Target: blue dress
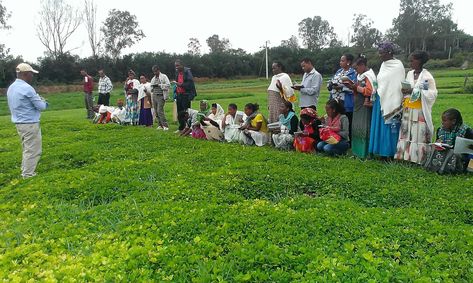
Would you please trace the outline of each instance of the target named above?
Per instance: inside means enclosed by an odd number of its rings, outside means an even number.
[[[372,116],[370,132],[369,153],[383,157],[392,157],[396,154],[397,142],[399,137],[399,133],[400,123],[386,124],[382,114],[380,102],[380,98],[378,94],[376,94],[376,99],[372,111]]]

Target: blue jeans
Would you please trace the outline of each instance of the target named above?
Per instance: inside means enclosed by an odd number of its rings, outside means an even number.
[[[349,147],[350,147],[349,143],[345,140],[341,140],[336,144],[329,144],[325,142],[320,142],[317,144],[317,148],[319,152],[324,152],[330,155],[340,155],[345,154]]]

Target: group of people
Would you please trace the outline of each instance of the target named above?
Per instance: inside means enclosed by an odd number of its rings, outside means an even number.
[[[156,64],[152,69],[154,76],[149,83],[147,76],[141,75],[137,81],[135,72],[130,70],[124,86],[124,99],[119,99],[116,107],[110,107],[109,102],[113,84],[103,70],[99,70],[98,90],[99,94],[98,107],[94,107],[93,94],[93,78],[84,70],[80,70],[84,80],[84,94],[87,117],[98,123],[116,122],[122,124],[152,126],[155,119],[160,130],[170,130],[163,110],[171,88],[176,105],[179,127],[176,133],[198,139],[234,142],[259,146],[271,144],[278,149],[325,153],[331,155],[343,155],[351,148],[352,154],[360,158],[377,157],[386,160],[396,159],[421,164],[430,170],[442,173],[463,171],[473,167],[472,156],[464,153],[473,153],[472,139],[473,131],[464,123],[460,112],[455,109],[449,109],[442,113],[442,124],[435,133],[432,117],[432,108],[437,97],[436,83],[430,72],[422,67],[429,60],[427,52],[416,51],[409,55],[410,69],[406,76],[403,63],[394,57],[395,45],[386,41],[378,46],[378,51],[382,64],[377,75],[369,68],[366,57],[361,55],[357,58],[350,54],[343,54],[340,59],[340,68],[328,82],[327,87],[331,98],[324,104],[325,115],[319,115],[319,96],[323,81],[321,74],[316,71],[311,60],[307,57],[300,62],[304,73],[300,84],[293,83],[288,74],[284,73],[284,66],[277,61],[272,64],[273,77],[268,88],[268,117],[263,116],[257,103],[248,103],[241,112],[233,102],[225,111],[221,105],[204,100],[200,101],[199,110],[191,109],[191,102],[197,94],[191,70],[179,60],[175,61],[176,75],[172,83]],[[8,89],[7,94],[12,121],[16,126],[23,147],[22,175],[25,179],[34,176],[41,152],[41,131],[39,125],[40,112],[48,107],[48,103],[30,86],[35,70],[25,62],[16,67],[17,79]],[[465,144],[465,140],[469,143],[463,153],[454,148],[458,140]],[[300,109],[299,118],[293,106],[297,99]]]
[[[136,74],[133,70],[129,70],[127,78],[124,85],[124,99],[118,99],[116,108],[109,106],[110,94],[113,89],[113,85],[110,80],[105,74],[103,70],[98,71],[100,77],[98,85],[99,98],[96,106],[93,105],[93,97],[92,93],[93,85],[93,78],[87,74],[87,70],[80,70],[83,77],[83,84],[87,114],[87,118],[91,119],[96,123],[102,123],[115,122],[120,124],[152,126],[155,119],[159,125],[158,128],[164,130],[170,130],[164,112],[165,101],[168,97],[171,84],[166,74],[160,72],[160,67],[156,65],[151,68],[154,75],[149,83],[146,75],[141,75],[136,80]],[[176,89],[178,84],[176,81]]]
[[[318,101],[323,82],[322,77],[315,69],[311,60],[307,58],[302,60],[301,67],[304,72],[301,84],[294,84],[288,74],[284,73],[284,66],[279,62],[273,62],[272,67],[274,75],[268,89],[268,106],[269,114],[267,118],[259,111],[259,105],[252,103],[246,104],[243,112],[238,111],[236,104],[230,104],[226,114],[220,104],[200,101],[200,110],[188,109],[179,113],[180,120],[187,120],[185,128],[180,131],[181,136],[190,136],[200,139],[216,140],[261,146],[271,144],[280,149],[294,149],[301,152],[321,152],[331,155],[343,155],[351,148],[352,154],[360,158],[377,157],[383,160],[401,160],[423,165],[431,170],[439,172],[453,172],[466,170],[468,165],[473,168],[470,155],[464,154],[452,154],[456,138],[473,139],[473,131],[463,123],[461,113],[455,109],[448,109],[442,115],[442,126],[437,129],[437,134],[434,141],[435,130],[432,120],[432,109],[438,94],[435,81],[431,73],[423,67],[429,58],[425,51],[416,51],[409,55],[410,70],[406,75],[403,63],[394,57],[395,45],[388,42],[379,45],[378,51],[382,64],[377,76],[369,67],[366,57],[361,55],[357,58],[350,54],[343,54],[340,59],[340,68],[328,82],[327,87],[331,95],[324,108],[325,115],[318,115]],[[300,114],[298,118],[294,109],[294,102],[299,99]]]

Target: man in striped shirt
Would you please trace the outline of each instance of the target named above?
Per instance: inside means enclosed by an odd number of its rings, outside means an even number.
[[[113,85],[109,77],[105,75],[104,71],[105,70],[101,69],[98,72],[99,76],[98,91],[99,93],[98,104],[101,105],[109,106],[110,94],[113,88]]]

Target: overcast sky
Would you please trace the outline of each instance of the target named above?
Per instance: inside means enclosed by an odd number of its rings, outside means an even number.
[[[249,52],[257,52],[267,39],[271,46],[278,46],[282,40],[298,34],[298,24],[303,18],[319,15],[333,26],[340,39],[346,43],[354,13],[364,13],[374,21],[374,25],[384,33],[392,24],[392,19],[399,14],[399,1],[360,0],[356,1],[340,0],[336,1],[296,0],[283,1],[277,0],[254,0],[226,1],[196,0],[164,1],[148,0],[136,1],[122,0],[106,1],[95,0],[99,9],[97,19],[100,24],[105,20],[110,9],[128,10],[137,17],[140,26],[146,37],[131,48],[124,50],[125,53],[148,51],[153,52],[164,51],[170,53],[186,53],[189,38],[194,37],[199,39],[204,53],[208,51],[205,40],[214,33],[229,40],[233,48],[241,48]],[[39,18],[40,0],[3,0],[3,4],[12,14],[8,22],[13,28],[0,33],[2,40],[14,55],[21,55],[26,60],[35,62],[38,57],[43,56],[45,49],[36,36],[36,26]],[[473,0],[441,0],[441,3],[453,2],[453,19],[466,33],[473,34],[473,22],[472,18]],[[72,52],[82,57],[90,56],[91,52],[85,27],[81,26],[68,44],[67,48],[77,48]],[[68,0],[76,6],[84,1]]]

